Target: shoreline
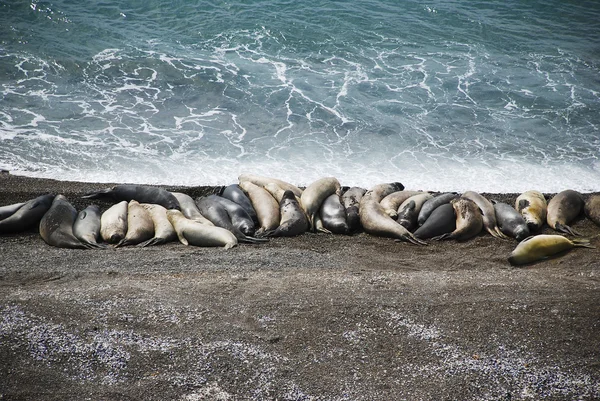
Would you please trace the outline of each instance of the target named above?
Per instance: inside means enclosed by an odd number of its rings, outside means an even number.
[[[44,243],[37,232],[0,236],[0,367],[0,399],[107,399],[183,400],[226,399],[353,400],[424,399],[594,399],[600,397],[600,335],[600,228],[583,218],[572,226],[590,238],[597,249],[576,249],[549,260],[523,267],[512,267],[506,260],[517,241],[495,239],[485,233],[467,242],[446,241],[421,247],[361,233],[351,236],[308,234],[293,238],[276,238],[259,245],[242,244],[229,250],[187,247],[177,242],[148,248],[128,247],[104,250],[56,249]],[[63,193],[79,211],[93,202],[80,198],[87,192],[112,185],[51,180],[0,174],[0,205],[26,200],[45,192]],[[197,196],[212,192],[214,187],[163,187]],[[494,194],[501,200],[512,202],[519,194]],[[111,204],[100,201],[102,209]]]

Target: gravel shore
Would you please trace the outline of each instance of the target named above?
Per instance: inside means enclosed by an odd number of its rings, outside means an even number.
[[[517,269],[506,261],[517,241],[495,239],[486,233],[468,242],[441,242],[422,247],[364,234],[349,236],[305,234],[300,237],[273,239],[263,245],[241,245],[230,250],[188,247],[175,243],[143,249],[132,247],[103,250],[58,249],[46,245],[36,231],[0,237],[0,400],[493,400],[593,400],[600,396],[600,229],[585,218],[572,225],[598,248],[576,249],[552,259]],[[0,175],[0,206],[27,200],[44,193],[64,194],[80,210],[91,203],[81,195],[110,185],[25,178],[4,173]],[[212,188],[164,187],[197,196],[212,192]],[[512,202],[517,194],[495,194],[494,198]],[[111,204],[97,202],[104,210]]]

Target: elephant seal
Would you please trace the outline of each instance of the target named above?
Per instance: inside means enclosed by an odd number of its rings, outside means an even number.
[[[256,229],[254,222],[245,210],[244,208],[234,202],[227,199],[219,196],[213,195],[213,199],[221,204],[226,210],[230,218],[233,225],[241,232],[245,235],[249,237],[254,236]]]
[[[243,181],[247,181],[252,183],[260,187],[264,187],[266,185],[270,183],[275,183],[280,187],[285,190],[290,190],[297,196],[301,196],[303,191],[296,186],[284,181],[270,177],[266,177],[258,175],[248,174],[243,174],[238,177],[239,184]]]
[[[559,193],[550,200],[548,204],[547,215],[547,222],[549,226],[557,231],[576,236],[581,235],[568,226],[568,225],[580,215],[584,208],[584,201],[582,196],[579,192],[572,190],[566,190]]]
[[[25,204],[25,202],[20,202],[22,203],[17,203],[0,207],[0,221],[10,216],[16,212],[19,208]]]
[[[260,227],[255,234],[257,235],[276,229],[279,225],[280,221],[280,216],[279,205],[273,196],[263,188],[256,185],[248,181],[244,181],[239,184],[241,189],[247,193],[251,201],[253,207],[257,215]]]
[[[280,225],[274,230],[264,233],[265,236],[270,237],[291,237],[303,234],[309,229],[309,224],[308,219],[304,211],[300,205],[297,198],[292,191],[286,190],[283,194],[279,203],[281,218]]]
[[[346,210],[347,217],[347,221],[350,233],[355,232],[360,228],[360,224],[359,209],[360,201],[366,192],[366,189],[358,187],[352,187],[343,193],[342,198],[342,202]]]
[[[453,232],[456,228],[456,217],[453,205],[449,203],[445,203],[440,205],[433,210],[425,222],[413,233],[416,238],[423,239],[429,239]]]
[[[538,235],[532,236],[520,242],[517,246],[511,253],[508,260],[512,265],[518,265],[530,263],[547,258],[558,253],[577,247],[596,248],[590,244],[589,240],[580,238],[571,240],[561,235]]]
[[[238,245],[237,238],[229,231],[221,227],[205,225],[186,218],[179,210],[167,210],[167,217],[175,230],[179,239],[182,244],[205,247],[216,247],[223,246],[226,250]]]
[[[81,198],[88,199],[111,199],[115,201],[128,201],[135,200],[140,203],[144,203],[159,204],[168,209],[175,209],[180,210],[180,205],[177,199],[172,193],[161,188],[150,186],[124,184],[126,185],[118,185],[111,188],[98,191],[87,194]]]
[[[47,194],[35,198],[28,201],[12,214],[4,219],[0,221],[0,234],[14,233],[24,231],[34,226],[39,223],[43,216],[51,207],[55,196],[51,194]]]
[[[118,247],[129,245],[136,245],[142,242],[144,242],[154,237],[154,223],[147,209],[142,206],[137,200],[131,200],[128,205],[127,214],[127,232],[124,238],[115,245]]]
[[[432,240],[440,240],[453,239],[463,241],[476,236],[482,231],[484,225],[483,221],[483,217],[480,209],[476,203],[470,199],[461,197],[453,200],[450,203],[453,207],[455,211],[456,221],[456,228],[453,232],[436,237]]]
[[[529,228],[525,220],[520,213],[516,211],[513,207],[505,203],[492,200],[494,206],[498,227],[506,235],[512,237],[520,241],[530,236]]]
[[[203,224],[213,225],[213,223],[202,215],[192,197],[186,194],[177,192],[171,192],[176,198],[179,202],[180,206],[180,209],[186,218],[196,221]]]
[[[100,232],[102,239],[106,242],[115,244],[121,241],[125,236],[127,232],[127,223],[128,201],[122,201],[112,206],[103,213],[101,217],[101,227]]]
[[[141,204],[141,206],[147,210],[152,220],[154,228],[154,237],[136,245],[139,247],[144,247],[162,244],[173,241],[178,237],[172,225],[167,217],[167,209],[160,205],[156,204]]]
[[[96,205],[92,204],[85,209],[79,212],[73,226],[73,233],[76,238],[82,242],[105,249],[106,245],[97,243],[100,238],[101,220],[101,213],[99,207]]]
[[[327,197],[322,204],[319,212],[324,228],[335,234],[349,234],[349,229],[347,219],[346,208],[342,205],[340,197],[336,192]]]
[[[400,206],[398,210],[397,221],[409,231],[413,231],[413,229],[417,227],[417,223],[419,214],[422,207],[425,202],[433,198],[431,194],[427,192],[412,196],[404,201]]]
[[[479,208],[482,215],[483,219],[484,228],[494,237],[499,238],[509,238],[504,234],[502,233],[497,224],[494,207],[490,201],[478,193],[473,191],[468,191],[463,193],[461,197],[472,200]]]
[[[449,204],[450,201],[459,197],[459,196],[455,191],[450,193],[444,193],[427,200],[422,206],[420,210],[418,215],[417,222],[418,226],[422,226],[435,209],[440,206],[444,204]]]
[[[409,242],[420,245],[425,245],[427,243],[415,237],[405,228],[392,219],[386,212],[380,202],[384,197],[394,192],[404,190],[403,184],[397,183],[381,184],[375,186],[365,193],[360,202],[360,222],[365,232],[372,235],[395,238],[395,239]]]
[[[244,208],[248,214],[257,225],[258,223],[258,218],[250,200],[248,197],[237,184],[232,184],[224,188],[217,194],[236,203]]]
[[[515,209],[522,215],[528,226],[531,233],[539,231],[545,222],[547,217],[547,203],[543,194],[537,191],[530,190],[523,193],[515,200]]]
[[[82,242],[73,235],[73,227],[77,214],[76,210],[63,195],[57,195],[54,199],[50,208],[44,215],[40,221],[39,230],[42,239],[49,245],[61,248],[74,248],[78,249],[93,248],[96,246]]]
[[[334,193],[341,194],[341,186],[338,180],[334,177],[326,177],[315,181],[308,186],[301,194],[301,205],[306,213],[312,230],[315,228],[315,216],[318,214],[322,204],[327,197]]]
[[[380,202],[382,206],[388,215],[394,219],[397,219],[397,211],[401,204],[405,201],[412,196],[417,195],[423,193],[422,191],[412,191],[402,190],[400,191],[396,191],[384,197]]]
[[[584,207],[585,215],[596,224],[600,226],[600,195],[591,195],[585,203]]]
[[[231,214],[227,206],[225,206],[221,199],[227,202],[232,202],[217,195],[209,195],[209,196],[198,198],[196,201],[198,208],[202,214],[216,226],[226,229],[233,233],[239,242],[254,243],[264,242],[266,240],[262,239],[254,238],[245,234],[240,228],[241,227],[247,230],[245,225],[252,223],[251,218],[248,224],[249,215],[240,219],[235,214]],[[235,212],[243,211],[241,207]]]

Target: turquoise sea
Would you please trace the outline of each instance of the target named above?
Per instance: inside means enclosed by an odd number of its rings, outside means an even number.
[[[322,176],[335,176],[345,185],[369,186],[384,181],[402,181],[408,189],[508,192],[532,189],[550,192],[571,188],[582,191],[600,191],[600,1],[408,1],[386,0],[348,1],[206,1],[106,0],[101,2],[1,0],[0,9],[0,168],[24,175],[84,181],[200,185],[233,183],[244,172],[274,176],[303,186]]]

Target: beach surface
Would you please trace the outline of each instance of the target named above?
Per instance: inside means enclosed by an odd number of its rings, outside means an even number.
[[[296,238],[278,238],[261,245],[241,245],[230,250],[188,247],[175,243],[143,249],[132,247],[103,250],[59,249],[46,245],[36,231],[0,237],[0,400],[465,400],[590,400],[600,398],[600,238],[600,228],[583,218],[572,226],[590,239],[597,249],[576,249],[549,260],[523,267],[512,267],[506,259],[517,243],[513,240],[498,240],[485,233],[468,242],[441,242],[422,247],[364,234],[349,236],[306,234]],[[110,184],[67,182],[22,177],[4,173],[0,175],[0,205],[24,201],[44,193],[64,194],[80,210],[91,203],[80,196]],[[211,188],[164,187],[197,196],[212,192]],[[515,193],[489,196],[513,203]],[[104,211],[110,203],[96,202]]]

